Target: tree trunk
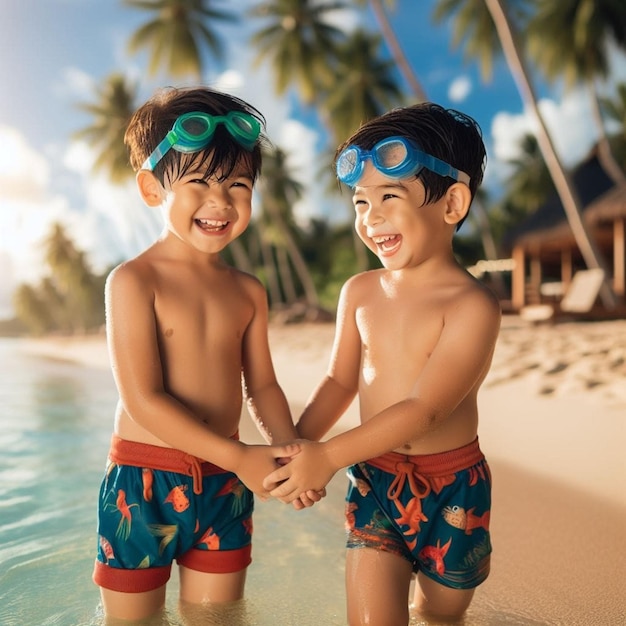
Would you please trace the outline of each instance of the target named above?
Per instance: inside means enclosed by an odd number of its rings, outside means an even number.
[[[556,188],[575,239],[588,268],[603,268],[605,278],[600,295],[606,309],[615,309],[617,302],[608,279],[609,275],[603,259],[595,243],[588,233],[582,218],[581,205],[573,186],[559,159],[538,106],[537,99],[530,78],[520,54],[511,25],[500,0],[484,0],[494,22],[507,63],[524,102],[534,113],[538,125],[537,140],[541,151]]]
[[[605,129],[604,123],[601,112],[597,91],[593,80],[588,80],[588,88],[590,93],[592,109],[592,115],[598,129],[599,136],[597,144],[598,152],[598,158],[603,168],[616,185],[626,184],[626,175],[615,159],[611,149]]]
[[[236,267],[242,271],[253,274],[254,270],[248,254],[242,242],[238,239],[234,239],[230,244],[230,248]]]
[[[293,277],[291,273],[287,251],[284,247],[276,247],[276,256],[278,268],[278,271],[285,296],[287,304],[294,304],[297,300],[297,295]]]
[[[407,59],[391,26],[382,2],[382,0],[371,0],[371,5],[382,32],[385,40],[392,54],[394,60],[418,101],[423,102],[427,100],[426,93],[418,80]]]
[[[267,287],[270,297],[270,303],[271,307],[278,307],[283,301],[276,273],[275,265],[271,247],[267,242],[263,236],[262,227],[260,227],[258,232],[262,257],[266,275]]]

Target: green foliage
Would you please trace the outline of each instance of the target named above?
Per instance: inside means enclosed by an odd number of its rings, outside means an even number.
[[[94,275],[90,269],[84,253],[76,248],[60,224],[55,224],[44,244],[45,256],[49,272],[36,287],[25,283],[20,285],[14,294],[14,304],[18,319],[30,333],[38,335],[50,332],[72,333],[93,331],[104,324],[104,289],[105,275]]]
[[[129,50],[132,54],[144,49],[150,52],[148,74],[155,75],[161,67],[170,76],[178,78],[191,75],[197,78],[201,77],[204,69],[203,50],[207,48],[215,59],[220,60],[223,56],[223,43],[215,30],[210,27],[215,23],[237,20],[235,14],[213,8],[216,0],[124,0],[124,5],[152,13],[153,17],[135,32],[129,43]]]
[[[330,166],[335,146],[366,120],[403,103],[406,97],[400,84],[397,68],[402,65],[381,17],[383,9],[393,10],[394,0],[258,0],[249,15],[260,25],[250,39],[259,63],[267,61],[272,67],[277,95],[288,92],[319,115],[331,144],[319,157],[320,170],[311,174],[315,184],[326,187],[326,172],[333,181],[329,193],[337,189]],[[254,272],[267,286],[272,304],[282,305],[300,299],[334,310],[341,285],[354,272],[379,266],[378,260],[353,234],[350,211],[345,211],[346,223],[338,227],[316,219],[305,228],[295,222],[292,209],[304,191],[288,170],[288,154],[276,151],[265,155],[264,176],[258,187],[261,196],[260,209],[247,231],[224,252],[227,259],[245,271]],[[537,68],[550,77],[563,78],[574,70],[580,76],[604,76],[606,66],[607,37],[622,49],[626,39],[626,11],[623,0],[501,0],[513,31],[525,34],[518,44],[534,46]],[[231,13],[214,8],[220,0],[123,0],[123,4],[151,15],[129,41],[130,52],[148,51],[149,74],[161,70],[173,78],[190,75],[201,78],[206,58],[222,59],[225,48],[217,33],[218,24],[239,19],[236,9]],[[41,331],[68,327],[68,320],[90,307],[75,294],[69,303],[67,287],[70,283],[89,293],[91,276],[81,253],[57,246],[47,261],[55,268],[48,282],[20,293],[25,318]],[[95,95],[94,102],[81,107],[94,116],[94,124],[78,133],[101,150],[95,167],[109,172],[113,180],[124,180],[131,174],[122,140],[126,123],[134,108],[135,86],[127,84],[122,76],[114,73]],[[500,241],[507,229],[541,204],[553,186],[535,137],[524,137],[520,157],[511,164],[513,171],[501,201],[489,207],[488,218],[475,222],[484,242],[490,229],[496,242]],[[435,22],[444,22],[452,34],[452,46],[463,46],[465,59],[477,61],[485,80],[491,76],[494,61],[504,51],[492,15],[485,0],[437,0],[433,16]],[[622,167],[626,164],[626,85],[621,86],[615,98],[602,100],[605,118],[613,124],[609,128],[612,149]],[[351,8],[357,12],[374,8],[386,46],[377,32],[337,28],[331,19],[338,9]],[[477,234],[455,239],[455,254],[464,263],[471,264],[482,254]],[[416,24],[415,37],[428,23]]]
[[[135,108],[137,86],[127,81],[123,75],[116,73],[108,77],[102,85],[95,88],[93,101],[89,103],[79,103],[77,107],[92,116],[93,120],[90,126],[81,129],[74,133],[75,139],[83,139],[97,148],[98,154],[93,167],[94,172],[103,171],[108,174],[112,182],[118,184],[126,181],[134,176],[133,170],[130,166],[128,155],[124,142],[124,136],[126,128]]]

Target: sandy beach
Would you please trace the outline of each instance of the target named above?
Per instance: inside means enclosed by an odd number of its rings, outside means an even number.
[[[490,462],[494,479],[492,576],[479,588],[465,623],[471,626],[473,615],[480,615],[480,624],[626,625],[626,338],[626,320],[534,326],[513,316],[506,316],[503,323],[492,367],[479,396],[481,415],[479,434],[481,445]],[[302,324],[270,327],[270,337],[277,376],[288,397],[294,416],[298,415],[309,394],[326,369],[334,331],[334,324]],[[40,355],[79,362],[90,367],[109,368],[104,337],[81,339],[59,338],[27,341],[24,349]],[[324,505],[336,508],[337,524],[343,524],[343,477],[337,475]],[[358,415],[354,403],[336,426],[334,432],[357,425]],[[256,442],[259,438],[249,420],[242,420],[242,439]]]

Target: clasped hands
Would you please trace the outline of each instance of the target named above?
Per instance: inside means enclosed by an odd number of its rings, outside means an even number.
[[[292,503],[295,509],[300,509],[311,506],[326,495],[325,487],[337,470],[330,461],[326,453],[324,443],[305,440],[297,440],[287,444],[268,446],[247,446],[250,454],[270,454],[273,462],[273,470],[267,474],[260,485],[257,477],[262,473],[256,473],[256,480],[248,482],[245,476],[239,475],[244,483],[263,499],[272,496],[284,503]],[[266,463],[262,466],[267,468]]]

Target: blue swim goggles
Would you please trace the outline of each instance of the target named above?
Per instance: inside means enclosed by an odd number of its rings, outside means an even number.
[[[261,128],[260,123],[254,116],[244,112],[231,111],[224,115],[217,116],[199,112],[192,112],[184,114],[177,119],[172,128],[142,165],[142,169],[153,171],[158,163],[170,149],[185,153],[193,153],[202,150],[208,146],[219,124],[223,124],[231,136],[246,150],[252,151],[259,136]]]
[[[392,136],[380,141],[370,150],[365,150],[355,145],[348,146],[338,157],[336,163],[336,172],[339,180],[349,186],[354,187],[363,175],[366,159],[371,159],[375,168],[384,175],[390,178],[397,179],[407,178],[418,174],[423,167],[440,175],[469,185],[470,181],[469,175],[455,168],[443,161],[418,149],[410,140],[400,136]]]

